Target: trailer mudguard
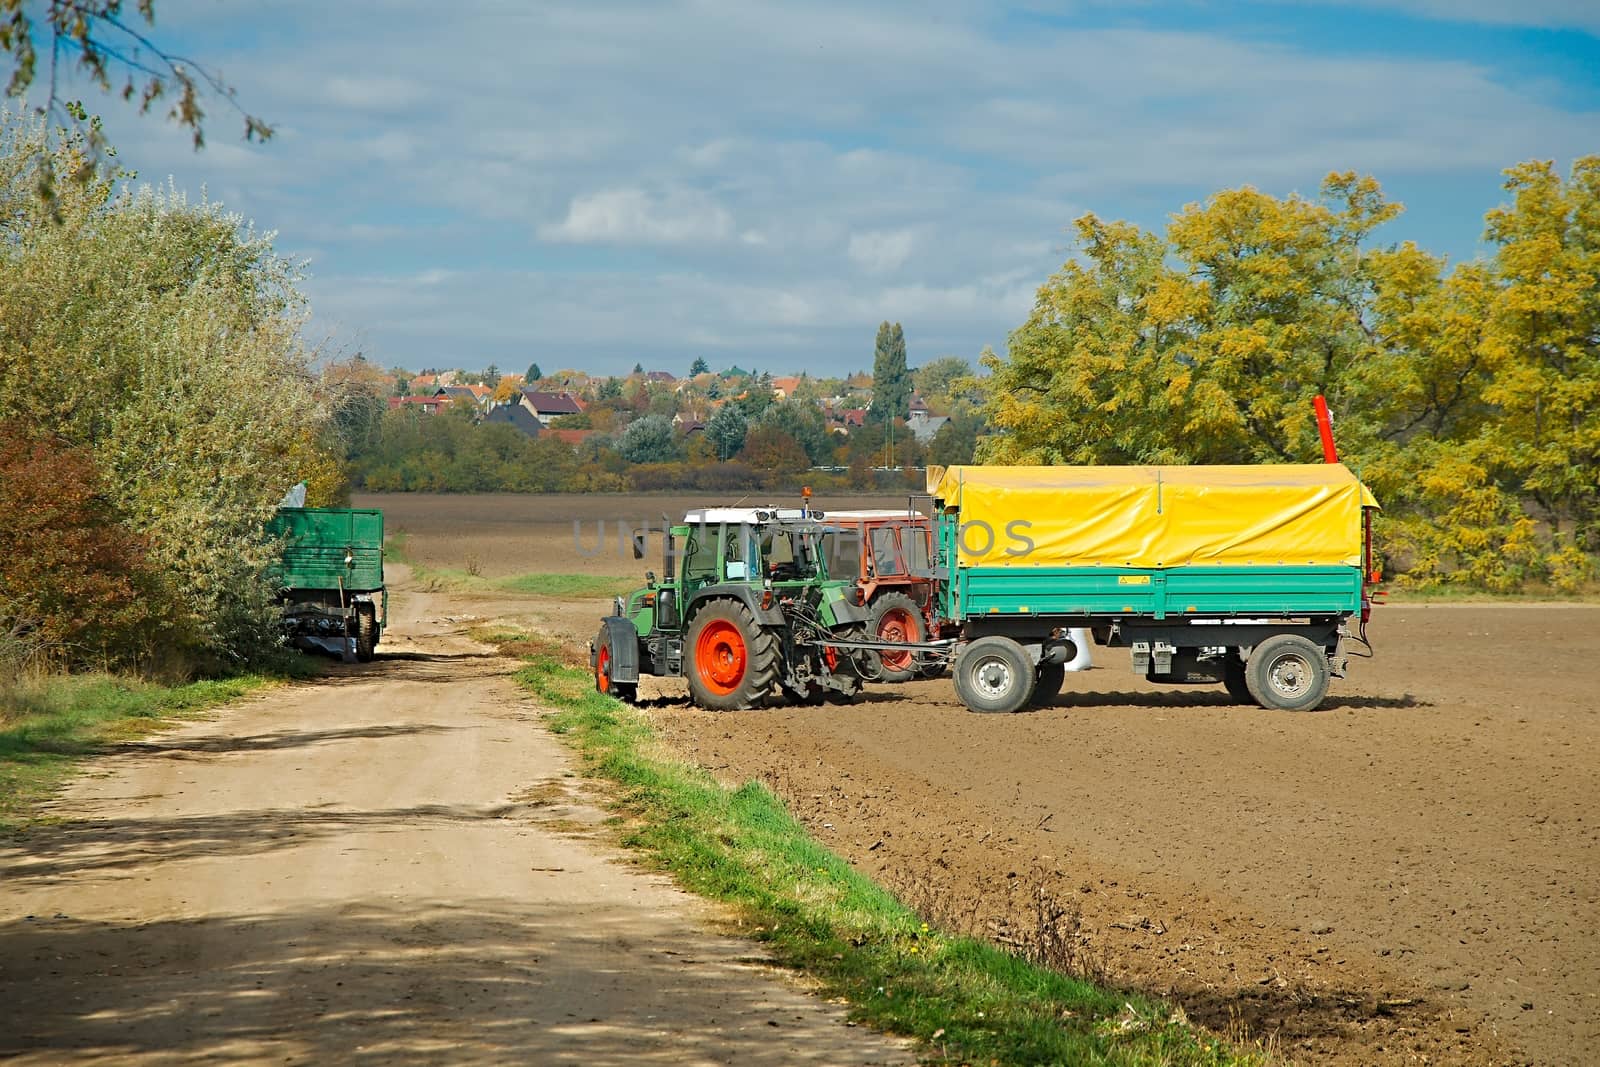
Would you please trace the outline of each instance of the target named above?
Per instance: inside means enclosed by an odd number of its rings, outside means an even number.
[[[628,618],[619,616],[604,616],[601,624],[609,639],[612,652],[610,675],[614,682],[627,684],[638,683],[640,676],[640,646],[638,630]]]

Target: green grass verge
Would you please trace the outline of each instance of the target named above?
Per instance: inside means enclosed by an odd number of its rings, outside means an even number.
[[[105,750],[108,745],[148,734],[165,723],[233,700],[278,680],[264,675],[247,675],[168,687],[111,675],[71,675],[20,681],[0,689],[0,833],[17,832],[33,820],[36,803],[58,786],[84,758]]]
[[[558,645],[501,632],[480,634],[526,660],[516,680],[553,710],[548,723],[576,750],[590,773],[617,783],[619,809],[627,815],[624,842],[676,877],[687,889],[733,905],[781,963],[802,970],[831,994],[848,1000],[854,1019],[920,1040],[922,1055],[933,1063],[1225,1065],[1265,1063],[1265,1057],[1196,1030],[1171,1005],[1032,966],[986,942],[943,934],[809,836],[775,796],[758,782],[732,789],[662,751],[643,712],[595,692],[588,671],[566,661]]]

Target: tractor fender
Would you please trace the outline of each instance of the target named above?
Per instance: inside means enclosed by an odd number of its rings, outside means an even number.
[[[696,591],[683,610],[682,617],[686,624],[705,601],[713,599],[734,599],[745,605],[752,613],[756,620],[764,626],[781,627],[786,625],[786,619],[775,603],[769,608],[762,608],[760,602],[760,591],[747,585],[729,583],[708,586]]]
[[[640,677],[639,637],[638,630],[628,618],[616,616],[603,616],[602,627],[609,638],[613,656],[610,668],[610,676],[614,682],[628,684],[637,683]],[[591,645],[591,667],[598,651]]]
[[[871,614],[871,608],[869,604],[857,605],[849,595],[835,600],[829,605],[838,625],[857,624],[866,624]]]

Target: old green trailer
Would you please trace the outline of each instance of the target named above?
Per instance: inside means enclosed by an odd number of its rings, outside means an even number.
[[[1234,698],[1272,708],[1302,710],[1322,703],[1331,677],[1343,677],[1353,619],[1363,630],[1370,605],[1372,495],[1342,463],[1302,465],[1155,467],[933,467],[928,471],[939,545],[939,608],[944,631],[963,640],[953,671],[959,696],[972,711],[1010,712],[1055,697],[1064,682],[1064,665],[1076,652],[1068,631],[1086,627],[1098,644],[1130,648],[1133,670],[1155,682],[1220,681]]]
[[[377,509],[306,508],[282,507],[268,524],[268,532],[283,541],[283,553],[277,573],[285,632],[296,647],[326,651],[364,662],[371,660],[387,620],[387,597],[383,568],[383,514]]]

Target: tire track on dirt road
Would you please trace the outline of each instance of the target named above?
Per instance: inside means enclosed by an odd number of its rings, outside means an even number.
[[[57,821],[0,850],[0,1055],[18,1063],[359,1062],[474,1063],[914,1063],[906,1043],[845,1025],[842,1009],[806,994],[762,964],[755,945],[712,932],[718,910],[633,867],[587,832],[605,817],[579,794],[566,751],[541,727],[538,711],[507,678],[510,665],[431,618],[449,606],[433,597],[401,594],[395,605],[408,611],[372,665],[340,667],[329,680],[278,690],[121,750],[71,785],[52,807]]]

